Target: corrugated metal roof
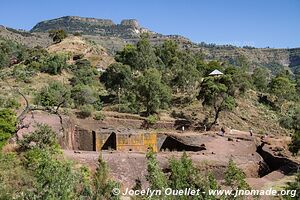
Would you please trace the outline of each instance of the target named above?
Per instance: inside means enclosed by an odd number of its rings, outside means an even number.
[[[213,71],[208,75],[223,75],[223,73],[216,69]]]

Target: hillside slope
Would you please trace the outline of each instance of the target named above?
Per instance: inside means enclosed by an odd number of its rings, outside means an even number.
[[[105,68],[115,61],[113,57],[109,56],[105,49],[99,45],[93,43],[80,37],[74,36],[69,36],[61,42],[56,44],[54,44],[48,47],[47,50],[52,53],[55,52],[66,52],[71,54],[71,57],[82,56],[90,61],[92,65],[97,67],[98,68]]]
[[[249,64],[250,68],[262,67],[266,67],[275,73],[282,69],[288,69],[293,72],[300,67],[300,48],[283,49],[244,47],[238,47],[230,45],[220,45],[200,43],[195,43],[182,36],[176,35],[165,35],[151,31],[140,26],[137,20],[132,19],[124,20],[119,24],[115,24],[112,20],[106,19],[100,19],[71,16],[68,16],[44,21],[38,23],[32,28],[30,32],[20,31],[8,28],[0,27],[0,36],[13,40],[31,47],[38,46],[46,47],[50,45],[51,41],[46,32],[53,29],[63,29],[70,33],[80,33],[83,37],[95,42],[105,48],[109,54],[113,55],[117,51],[121,50],[123,46],[129,43],[134,44],[139,40],[141,34],[145,32],[149,33],[151,44],[160,44],[166,40],[174,40],[178,42],[182,48],[186,48],[196,52],[201,52],[206,60],[218,60],[222,62],[226,62],[235,66],[239,66],[241,64],[241,60]]]

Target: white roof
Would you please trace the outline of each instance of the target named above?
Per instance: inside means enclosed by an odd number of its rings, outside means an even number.
[[[223,75],[223,73],[216,69],[213,71],[208,75]]]

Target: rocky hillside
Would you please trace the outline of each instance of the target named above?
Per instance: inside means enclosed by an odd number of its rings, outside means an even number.
[[[71,59],[74,63],[73,59],[77,59],[81,57],[86,59],[90,61],[92,65],[98,68],[105,68],[114,62],[114,58],[111,56],[109,56],[105,49],[101,46],[93,43],[88,40],[81,38],[83,37],[75,36],[70,36],[66,38],[61,42],[56,44],[51,45],[47,48],[48,52],[52,53],[56,52],[65,52],[70,54],[72,59]]]
[[[98,44],[105,48],[109,54],[113,55],[117,51],[122,49],[124,45],[130,43],[134,44],[138,41],[141,34],[145,32],[149,33],[151,44],[160,44],[167,39],[176,40],[182,48],[190,49],[196,52],[201,52],[206,60],[218,60],[222,62],[226,62],[235,66],[239,66],[243,63],[247,63],[251,68],[262,67],[267,67],[274,73],[275,73],[282,69],[289,69],[292,73],[300,67],[300,48],[284,49],[263,48],[245,47],[238,47],[230,45],[220,45],[200,43],[195,43],[182,36],[176,35],[163,35],[149,30],[140,26],[137,20],[131,19],[122,20],[120,24],[115,24],[112,20],[106,19],[87,18],[72,16],[58,18],[40,22],[32,28],[30,32],[20,31],[2,27],[0,29],[0,36],[11,39],[29,46],[49,46],[50,41],[46,34],[49,30],[56,29],[63,29],[70,33],[80,33],[82,37]]]
[[[209,60],[218,60],[227,62],[233,65],[238,66],[243,62],[247,63],[252,67],[266,67],[270,69],[270,70],[274,72],[278,71],[283,68],[287,69],[291,69],[292,73],[295,70],[300,67],[300,48],[286,49],[259,48],[241,48],[230,46],[208,46],[194,45],[193,49],[203,52],[205,58]]]
[[[32,33],[25,31],[16,30],[11,28],[5,27],[0,25],[0,37],[4,38],[5,39],[12,40],[20,44],[22,44],[29,47],[33,47],[37,46],[46,47],[52,43],[52,41],[49,37],[47,33],[41,33],[35,34],[37,33]]]
[[[67,31],[72,33],[76,32],[84,34],[93,35],[97,34],[103,36],[112,36],[124,38],[134,38],[138,37],[140,33],[144,32],[148,32],[148,30],[141,27],[138,22],[134,19],[128,19],[122,20],[120,24],[115,24],[112,20],[106,19],[85,18],[73,16],[68,16],[55,19],[40,22],[32,28],[31,32],[46,32],[50,30],[57,29],[63,29]]]

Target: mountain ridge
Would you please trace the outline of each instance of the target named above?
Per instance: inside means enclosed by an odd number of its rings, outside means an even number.
[[[220,45],[201,43],[196,43],[180,35],[164,35],[150,30],[141,26],[137,19],[124,19],[118,24],[114,23],[111,19],[102,19],[74,16],[65,16],[57,18],[43,21],[36,24],[29,32],[16,30],[4,27],[0,28],[0,36],[4,36],[21,41],[27,45],[31,45],[35,44],[35,40],[39,41],[37,44],[41,46],[41,38],[46,41],[45,36],[47,31],[54,29],[63,29],[70,33],[80,33],[85,38],[95,42],[107,49],[112,55],[117,51],[121,50],[125,44],[135,44],[139,39],[142,33],[148,33],[151,44],[160,44],[167,40],[175,40],[182,48],[186,48],[196,52],[202,52],[205,60],[218,60],[222,62],[226,62],[235,66],[239,66],[239,60],[244,59],[252,68],[261,67],[267,67],[274,73],[282,69],[288,69],[293,72],[300,68],[300,48],[266,48],[244,47],[239,47],[231,45]],[[30,42],[25,42],[30,38]],[[49,44],[49,40],[47,40],[47,44]]]

